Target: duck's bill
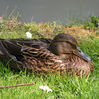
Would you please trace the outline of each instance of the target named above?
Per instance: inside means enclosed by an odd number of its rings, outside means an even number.
[[[87,55],[78,47],[77,48],[78,52],[78,56],[88,62],[89,61],[91,61],[91,58]]]

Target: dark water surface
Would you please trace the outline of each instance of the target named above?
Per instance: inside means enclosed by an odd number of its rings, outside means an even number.
[[[86,18],[91,15],[99,16],[99,0],[0,0],[0,16],[5,16],[9,15],[10,12],[10,15],[13,14],[14,11],[18,11],[21,15],[21,19],[26,22],[30,22],[31,20],[33,21],[40,22],[51,21],[55,21],[62,22],[63,24],[67,23],[69,19],[73,18],[74,17],[87,19]]]

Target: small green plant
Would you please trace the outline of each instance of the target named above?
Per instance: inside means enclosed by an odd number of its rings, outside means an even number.
[[[95,28],[94,23],[90,22],[87,23],[89,24],[84,25],[86,29],[94,29]]]
[[[85,28],[90,29],[92,29],[99,28],[99,16],[90,16],[90,20],[85,26],[84,24]]]
[[[99,28],[99,16],[91,16],[91,23],[93,23],[95,27]]]

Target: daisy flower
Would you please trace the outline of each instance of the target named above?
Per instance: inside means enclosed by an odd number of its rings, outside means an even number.
[[[32,38],[32,34],[30,32],[26,32],[27,39],[28,38]]]
[[[39,88],[42,90],[47,91],[47,93],[50,92],[52,92],[52,89],[47,86],[40,85]]]

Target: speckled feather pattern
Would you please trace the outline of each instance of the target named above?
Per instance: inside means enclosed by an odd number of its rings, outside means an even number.
[[[23,63],[25,64],[25,67],[39,73],[45,73],[58,71],[63,74],[63,73],[67,72],[70,73],[74,73],[78,76],[80,76],[82,72],[82,75],[85,75],[87,77],[90,73],[91,72],[93,71],[93,66],[92,62],[86,62],[86,61],[82,59],[77,56],[73,55],[70,55],[69,58],[66,58],[62,59],[62,58],[57,56],[53,54],[49,51],[43,47],[39,48],[40,49],[27,47],[25,48],[24,46],[24,49],[22,51],[23,56],[26,58]]]

